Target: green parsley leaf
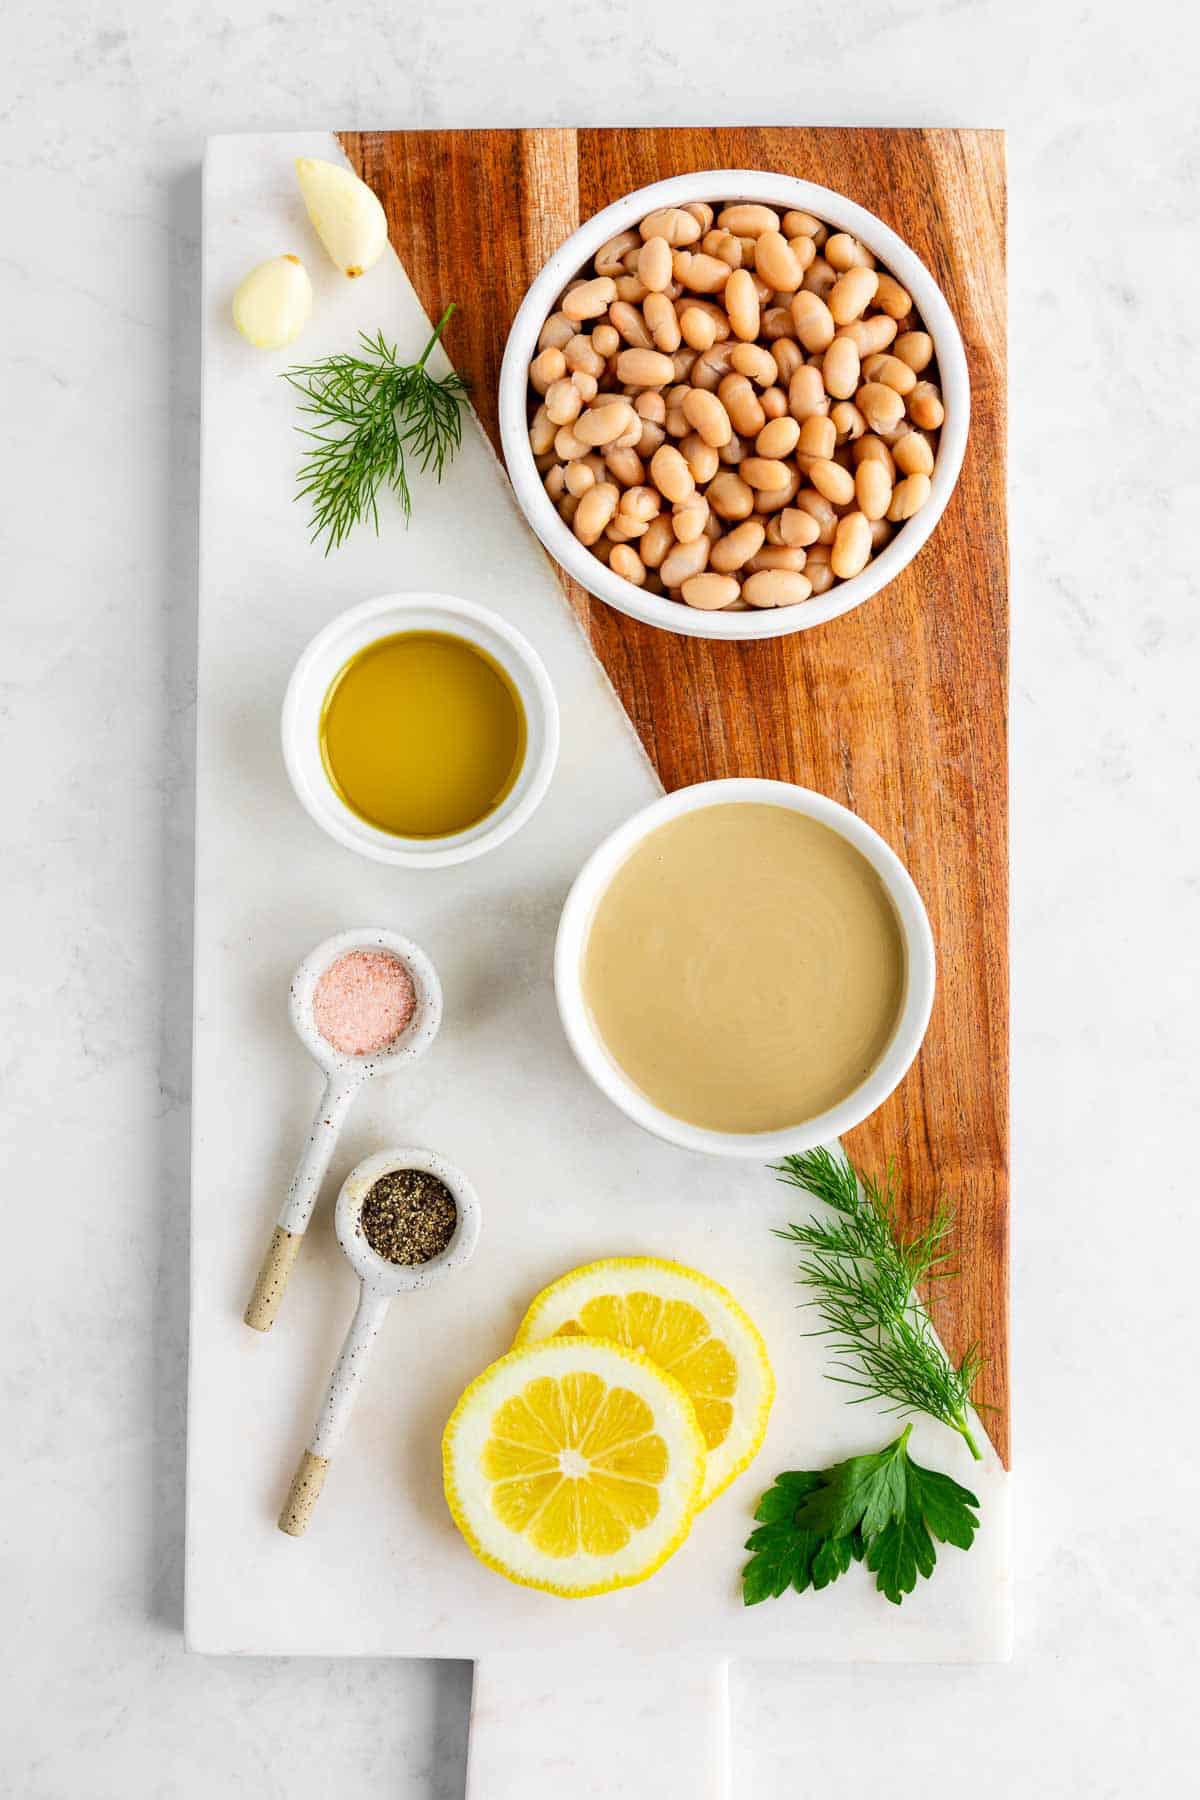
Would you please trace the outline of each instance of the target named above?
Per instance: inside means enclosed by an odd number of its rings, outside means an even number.
[[[746,1605],[781,1596],[789,1586],[802,1593],[809,1586],[824,1587],[843,1570],[833,1564],[840,1559],[840,1549],[830,1561],[827,1539],[818,1531],[797,1530],[795,1522],[797,1508],[824,1480],[820,1472],[784,1472],[759,1500],[754,1517],[761,1522],[744,1546],[754,1553],[743,1571],[743,1597]]]
[[[975,1495],[945,1474],[924,1468],[907,1458],[910,1508],[918,1507],[930,1532],[940,1541],[967,1550],[971,1547],[979,1522],[976,1516],[980,1504]]]
[[[743,1598],[746,1605],[754,1605],[767,1598],[778,1598],[791,1586],[801,1593],[810,1585],[813,1559],[823,1542],[819,1534],[795,1530],[789,1521],[759,1527],[747,1541],[746,1548],[754,1553],[743,1571]]]
[[[890,1522],[869,1544],[866,1558],[867,1568],[878,1575],[877,1587],[893,1604],[900,1605],[904,1595],[914,1591],[918,1572],[927,1578],[932,1574],[936,1561],[936,1551],[919,1511],[910,1510]]]
[[[817,1488],[804,1501],[796,1514],[796,1525],[836,1538],[848,1536],[858,1527],[869,1542],[891,1518],[904,1511],[906,1491],[906,1434],[879,1452],[852,1458],[825,1471]]]
[[[848,1459],[822,1472],[785,1472],[760,1499],[755,1516],[761,1523],[745,1544],[752,1554],[743,1571],[743,1598],[746,1605],[781,1596],[789,1588],[822,1590],[847,1571],[852,1561],[865,1561],[886,1598],[897,1605],[915,1589],[918,1576],[930,1577],[936,1564],[935,1540],[969,1550],[979,1523],[977,1497],[948,1476],[915,1463],[907,1451],[911,1426],[881,1451]]]
[[[822,1589],[848,1570],[852,1560],[862,1560],[864,1553],[864,1545],[860,1534],[856,1532],[852,1536],[840,1538],[826,1538],[812,1559],[811,1570],[811,1584],[815,1591]]]
[[[823,1478],[819,1472],[786,1472],[777,1476],[774,1486],[761,1497],[754,1515],[757,1521],[769,1523],[784,1519],[791,1520],[800,1501],[820,1485]]]

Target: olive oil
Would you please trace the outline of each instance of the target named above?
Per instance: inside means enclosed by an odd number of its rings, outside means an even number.
[[[413,630],[382,638],[358,651],[335,676],[323,703],[319,727],[321,754],[330,781],[346,805],[361,819],[381,830],[400,837],[426,839],[448,837],[469,829],[492,813],[511,791],[524,759],[527,733],[523,705],[506,672],[478,646],[451,634]]]

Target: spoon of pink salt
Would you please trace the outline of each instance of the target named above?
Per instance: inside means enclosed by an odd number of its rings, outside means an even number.
[[[395,1073],[424,1053],[437,1035],[442,1013],[442,992],[435,969],[423,951],[409,939],[385,930],[351,930],[324,941],[298,967],[290,988],[290,1015],[294,1029],[325,1075],[325,1088],[244,1316],[246,1324],[262,1332],[271,1329],[344,1120],[358,1091],[372,1077]]]
[[[407,966],[388,951],[363,949],[346,951],[325,969],[315,987],[312,1005],[313,1020],[321,1037],[336,1050],[350,1056],[378,1055],[399,1037],[410,1021],[416,1005],[416,990]]]

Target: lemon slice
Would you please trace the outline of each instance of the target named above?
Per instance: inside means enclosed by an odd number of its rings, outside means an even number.
[[[576,1269],[542,1291],[531,1304],[514,1340],[516,1347],[566,1334],[599,1337],[642,1351],[683,1385],[693,1403],[708,1453],[701,1507],[708,1504],[748,1466],[762,1445],[775,1390],[774,1377],[761,1334],[728,1291],[698,1271],[672,1262],[649,1257],[602,1260]]]
[[[705,1446],[692,1406],[682,1386],[640,1352],[579,1336],[523,1345],[490,1366],[466,1389],[447,1424],[443,1441],[444,1488],[454,1520],[479,1560],[513,1581],[572,1598],[597,1594],[641,1582],[656,1571],[686,1538],[704,1478]]]

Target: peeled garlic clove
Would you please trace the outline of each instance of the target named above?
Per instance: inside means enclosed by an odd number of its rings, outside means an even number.
[[[243,281],[234,295],[232,308],[235,327],[251,344],[264,349],[279,349],[293,342],[306,325],[312,309],[313,293],[309,276],[298,258],[288,253],[272,259],[256,267]]]
[[[333,261],[349,277],[359,277],[375,264],[387,243],[387,225],[383,207],[371,189],[349,170],[326,161],[301,157],[296,163],[297,176],[309,219]]]

